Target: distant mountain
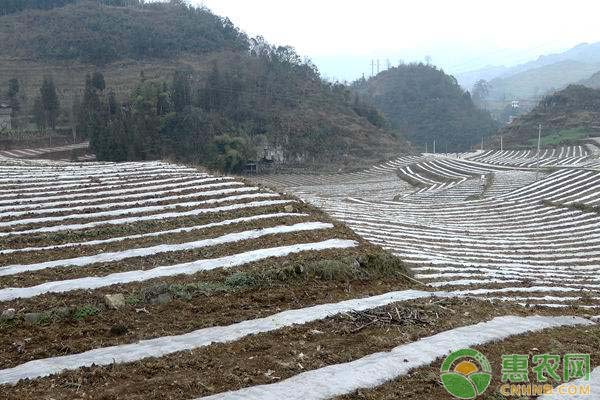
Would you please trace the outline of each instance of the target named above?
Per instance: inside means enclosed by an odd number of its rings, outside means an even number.
[[[570,83],[576,83],[591,76],[595,72],[600,70],[600,42],[596,43],[582,43],[564,52],[540,56],[535,60],[511,67],[495,66],[486,67],[479,70],[456,74],[456,78],[460,85],[470,91],[474,83],[481,79],[489,80],[494,90],[492,96],[494,100],[521,98],[534,98],[545,94],[549,91],[563,88]]]
[[[553,63],[527,69],[520,68],[521,71],[510,75],[493,79],[489,83],[491,88],[489,98],[493,102],[501,102],[510,101],[514,99],[527,100],[536,100],[545,95],[557,90],[562,89],[570,84],[578,82],[589,77],[600,70],[600,63],[585,62],[570,60],[561,60]],[[532,66],[536,64],[529,64]]]
[[[509,67],[501,66],[487,66],[477,70],[456,74],[453,75],[456,77],[458,83],[466,90],[471,90],[477,81],[482,80],[490,81],[493,79],[503,75],[507,71],[509,70]]]
[[[469,94],[462,89],[453,77],[430,65],[418,64],[407,64],[389,69],[368,80],[362,79],[354,83],[353,89],[364,101],[369,102],[382,112],[391,123],[393,128],[400,130],[408,139],[424,148],[427,142],[430,147],[435,139],[439,150],[452,152],[465,150],[481,140],[481,136],[488,135],[496,131],[497,127],[488,112],[476,108]]]

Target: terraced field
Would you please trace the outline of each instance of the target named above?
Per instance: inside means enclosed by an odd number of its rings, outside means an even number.
[[[406,156],[362,172],[324,176],[273,176],[256,184],[236,177],[210,175],[195,168],[159,162],[135,163],[74,163],[9,159],[0,160],[0,394],[6,399],[273,399],[383,398],[450,399],[439,381],[439,360],[452,350],[470,346],[486,351],[492,363],[499,364],[499,348],[590,353],[593,367],[600,365],[600,330],[592,317],[598,303],[596,269],[596,190],[599,170],[562,167],[542,174],[527,167],[517,169],[468,159],[425,156]],[[420,176],[449,184],[413,185],[401,176],[409,168]],[[281,186],[286,194],[266,188],[259,183]],[[499,381],[495,376],[491,393],[497,391]],[[329,216],[308,203],[324,207]],[[532,308],[531,303],[553,306]]]
[[[10,150],[0,150],[0,158],[20,159],[27,158],[37,158],[52,153],[64,153],[75,150],[86,150],[89,146],[88,142],[74,144],[61,146],[38,148],[26,148]],[[95,158],[89,155],[88,155],[80,157],[82,162],[83,161]]]
[[[398,179],[377,197],[371,196],[371,188],[380,186],[377,178],[364,174],[358,190],[346,191],[339,185],[333,193],[329,184],[322,190],[319,183],[304,187],[289,186],[288,190],[324,208],[334,217],[343,221],[364,238],[391,251],[411,266],[416,278],[429,286],[495,299],[517,299],[521,303],[565,307],[586,300],[580,307],[593,308],[600,306],[600,282],[597,277],[600,272],[600,216],[595,208],[600,202],[600,171],[587,167],[591,159],[582,146],[544,150],[540,154],[540,166],[553,166],[537,170],[520,161],[532,157],[532,151],[518,151],[474,153],[454,157],[437,155],[412,159],[410,163],[398,165]],[[414,186],[407,189],[405,184],[412,181]],[[506,160],[516,160],[512,165]]]
[[[415,274],[414,278],[437,291],[438,296],[466,296],[472,299],[491,301],[495,304],[515,304],[534,310],[549,309],[574,311],[580,315],[595,315],[600,307],[600,214],[600,171],[596,167],[597,159],[582,146],[543,150],[538,157],[535,151],[495,151],[448,155],[425,155],[397,165],[395,181],[388,169],[377,176],[365,174],[350,187],[329,184],[323,185],[316,178],[300,186],[301,177],[286,183],[283,176],[269,181],[323,208],[332,216],[344,222],[362,237],[389,250],[403,260]],[[384,175],[388,186],[378,192]],[[344,182],[348,177],[340,176],[337,181]]]

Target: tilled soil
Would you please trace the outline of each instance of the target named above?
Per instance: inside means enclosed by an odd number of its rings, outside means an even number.
[[[68,221],[82,219],[81,217],[69,217],[74,214],[82,215],[120,210],[128,208],[168,205],[191,202],[197,202],[213,200],[231,196],[265,193],[254,190],[245,192],[234,192],[226,194],[206,195],[199,193],[192,197],[163,200],[167,195],[153,196],[146,200],[134,199],[124,199],[126,200],[113,199],[109,202],[104,202],[100,204],[115,204],[106,208],[88,204],[82,205],[75,204],[76,207],[84,207],[86,208],[74,210],[52,211],[51,208],[43,214],[32,212],[25,210],[26,214],[14,216],[0,216],[0,223],[5,222],[22,220],[23,219],[53,217],[68,217],[62,221]],[[129,203],[126,205],[118,205],[122,202]],[[66,206],[61,206],[60,209],[69,208]],[[179,192],[175,195],[181,195]]]
[[[140,217],[158,214],[165,212],[186,212],[201,209],[208,209],[218,207],[223,207],[236,204],[250,203],[255,201],[278,200],[286,199],[284,197],[274,197],[265,198],[249,198],[238,200],[229,200],[221,202],[194,206],[179,206],[152,211],[132,212],[116,216],[86,217],[79,213],[76,214],[80,216],[73,216],[73,212],[66,211],[50,215],[53,217],[64,217],[63,219],[43,222],[36,222],[20,225],[1,227],[3,233],[8,233],[67,224],[73,224],[109,221],[116,218]],[[100,212],[119,210],[127,210],[127,208],[117,208],[113,210],[100,210]],[[173,205],[188,202],[184,200],[180,202],[174,202],[168,203]],[[41,218],[37,214],[34,218]],[[143,204],[141,207],[145,207]]]
[[[29,264],[94,255],[105,252],[113,252],[137,248],[148,247],[164,244],[176,244],[212,238],[227,234],[281,225],[290,225],[302,222],[314,222],[314,218],[299,215],[256,220],[208,228],[197,229],[189,232],[171,233],[158,236],[153,236],[93,245],[76,246],[52,249],[22,252],[0,255],[0,266],[19,264]]]
[[[222,282],[236,272],[214,271],[187,277],[181,277],[117,286],[89,291],[80,290],[64,294],[49,294],[30,299],[3,303],[3,308],[13,308],[21,313],[46,311],[67,306],[76,307],[92,305],[100,310],[98,314],[79,321],[68,318],[36,324],[30,324],[21,319],[0,325],[0,365],[8,367],[39,358],[75,353],[101,346],[134,342],[138,340],[174,334],[186,333],[193,330],[211,326],[227,325],[249,319],[267,316],[287,309],[298,308],[384,293],[389,291],[402,290],[413,284],[401,276],[394,278],[392,274],[384,278],[359,280],[337,280],[301,279],[295,282],[269,285],[246,290],[226,291],[205,295],[200,292],[188,299],[176,298],[168,304],[160,305],[138,302],[118,310],[108,310],[103,305],[104,294],[123,293],[127,299],[138,299],[145,293],[155,290],[157,284],[164,285],[209,282]],[[345,257],[359,257],[364,250],[354,249],[354,253],[330,250],[325,252],[300,254],[289,257],[284,260],[272,259],[251,265],[244,271],[256,271],[304,264],[321,260],[333,260]],[[124,325],[127,329],[126,335],[111,335],[111,328]]]
[[[232,343],[220,344],[155,359],[149,359],[127,364],[87,368],[29,382],[22,382],[5,390],[8,399],[29,399],[52,398],[57,399],[78,398],[113,399],[117,398],[138,399],[157,399],[192,398],[255,385],[277,382],[302,372],[333,364],[348,362],[376,352],[389,350],[393,347],[460,326],[472,324],[501,315],[530,315],[529,309],[507,304],[499,305],[479,301],[452,299],[422,299],[387,306],[375,311],[342,315],[311,323],[247,337]],[[425,394],[433,383],[401,384],[410,387],[411,392]],[[576,310],[539,310],[541,314],[570,314]],[[352,398],[381,398],[380,394],[388,394],[385,390],[368,397],[358,394]],[[399,396],[396,386],[387,390],[397,390],[389,398],[414,398],[410,396]],[[391,320],[382,317],[389,313],[402,316]],[[381,317],[379,322],[368,324],[374,314]],[[414,397],[426,399],[439,398],[430,391],[430,397]],[[551,330],[543,334],[560,337]],[[588,331],[600,332],[594,327]],[[520,352],[526,347],[517,346]]]
[[[38,205],[37,209],[47,208],[40,204],[61,202],[68,203],[72,201],[84,200],[88,203],[82,204],[74,204],[78,206],[101,204],[108,202],[125,201],[142,201],[148,199],[152,199],[156,197],[153,191],[149,191],[143,186],[152,186],[156,183],[152,179],[145,185],[143,181],[139,187],[124,186],[120,188],[115,187],[110,189],[96,188],[92,191],[82,191],[47,194],[46,199],[38,201],[27,201],[31,200],[24,196],[15,197],[15,207]],[[212,178],[204,178],[195,176],[191,176],[183,180],[176,179],[171,183],[165,181],[165,185],[178,185],[177,190],[170,188],[161,189],[161,196],[181,195],[191,193],[199,190],[193,186],[209,185],[205,190],[213,190],[228,189],[242,186],[235,180],[217,180]],[[111,190],[126,190],[127,192],[122,194],[128,196],[135,195],[140,197],[130,198],[120,201],[121,194],[117,194],[103,193]],[[214,179],[210,181],[195,183],[198,180],[204,179]],[[101,193],[98,197],[90,196],[99,192]],[[223,186],[210,187],[214,184],[219,184]],[[32,197],[37,197],[34,192]],[[38,197],[43,197],[43,194]]]
[[[274,206],[267,206],[221,212],[217,215],[213,214],[204,214],[160,220],[137,222],[128,224],[99,226],[91,229],[87,229],[46,233],[34,233],[26,235],[11,236],[0,239],[3,247],[11,248],[37,247],[92,240],[99,240],[122,236],[159,231],[204,224],[254,215],[283,212],[284,206],[278,205]],[[314,213],[312,208],[302,203],[293,203],[294,210],[300,213]]]
[[[105,276],[113,273],[136,270],[145,270],[167,265],[173,265],[200,260],[217,258],[259,249],[305,243],[317,242],[335,238],[344,239],[349,238],[346,228],[341,227],[338,229],[334,228],[318,230],[269,235],[261,238],[239,241],[216,246],[210,246],[188,251],[165,252],[150,256],[129,258],[124,260],[115,262],[97,263],[86,266],[76,266],[51,268],[9,276],[0,277],[0,287],[28,287],[50,281],[73,279],[92,276]],[[244,265],[238,268],[244,269]]]

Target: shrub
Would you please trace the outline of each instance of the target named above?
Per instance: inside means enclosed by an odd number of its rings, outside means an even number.
[[[253,158],[253,150],[244,137],[238,136],[231,136],[226,134],[215,137],[210,143],[209,148],[209,162],[212,167],[224,172],[240,172],[248,161]]]
[[[93,316],[99,313],[100,311],[98,308],[92,305],[86,305],[76,309],[73,313],[73,318],[76,320],[82,320],[88,317]]]

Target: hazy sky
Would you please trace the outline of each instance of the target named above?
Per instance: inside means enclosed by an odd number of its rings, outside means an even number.
[[[562,51],[582,42],[600,41],[600,2],[577,0],[564,1],[548,0],[456,0],[452,1],[414,0],[359,0],[191,0],[196,5],[203,4],[219,15],[226,16],[251,36],[262,35],[271,43],[292,45],[301,54],[312,59],[327,78],[334,79],[353,79],[363,73],[370,74],[370,59],[379,58],[383,67],[388,58],[393,65],[400,60],[408,61],[421,60],[429,54],[435,64],[450,72],[462,72],[490,65],[511,65],[527,61],[541,54]]]

